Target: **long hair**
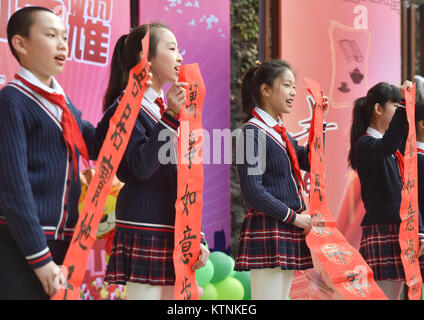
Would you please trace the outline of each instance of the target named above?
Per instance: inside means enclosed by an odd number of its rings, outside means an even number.
[[[248,121],[251,117],[251,113],[256,104],[258,107],[261,103],[261,97],[260,88],[263,83],[271,87],[275,79],[287,70],[292,70],[290,66],[286,61],[275,59],[260,64],[249,69],[244,73],[241,88],[242,111],[244,112],[245,116],[244,122]]]
[[[358,98],[355,102],[352,114],[352,124],[350,134],[350,148],[348,156],[348,162],[351,168],[356,170],[355,157],[355,147],[358,140],[362,135],[364,135],[371,122],[374,112],[374,107],[378,102],[384,109],[387,102],[400,102],[401,98],[400,90],[395,86],[381,81],[370,89],[365,97]]]
[[[149,27],[150,35],[149,39],[150,43],[149,45],[148,60],[151,60],[156,54],[159,41],[160,40],[158,30],[161,29],[169,29],[169,27],[160,23],[154,23],[150,24],[144,24],[133,29],[129,34],[121,36],[115,45],[110,68],[110,73],[108,86],[103,101],[103,112],[110,106],[126,87],[130,70],[140,62],[140,52],[143,50],[142,45],[142,40],[147,32],[147,26]]]
[[[422,101],[417,102],[415,106],[415,120],[417,124],[419,122],[417,121],[423,120],[424,122],[424,100],[420,100]]]

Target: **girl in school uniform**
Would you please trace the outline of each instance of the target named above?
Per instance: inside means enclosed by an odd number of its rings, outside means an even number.
[[[350,137],[351,146],[348,158],[350,166],[357,171],[361,185],[361,194],[366,212],[361,224],[362,230],[360,253],[373,271],[375,280],[389,299],[394,300],[399,300],[405,277],[400,256],[401,252],[399,242],[400,211],[402,183],[398,162],[401,157],[402,148],[408,133],[408,124],[402,96],[411,83],[407,81],[402,85],[401,90],[395,86],[382,82],[377,84],[369,90],[366,96],[356,100],[353,111],[353,119]],[[420,216],[420,255],[421,255],[424,243],[423,239],[424,233]]]
[[[281,60],[270,60],[251,68],[245,73],[242,84],[242,108],[247,117],[237,144],[237,155],[243,154],[243,163],[237,165],[242,193],[249,208],[240,232],[237,255],[235,261],[235,271],[251,271],[252,299],[280,300],[288,298],[294,270],[304,270],[313,267],[311,256],[304,237],[312,229],[312,220],[310,215],[304,212],[305,208],[302,194],[300,169],[310,171],[310,166],[308,158],[309,148],[301,146],[286,133],[280,115],[291,113],[296,92],[294,75],[288,63]],[[324,109],[328,108],[327,101]]]
[[[150,24],[150,46],[147,58],[151,64],[150,71],[152,75],[151,86],[147,88],[143,98],[140,112],[137,119],[128,145],[117,172],[117,177],[125,184],[118,195],[116,207],[116,232],[114,237],[112,250],[106,273],[106,280],[110,283],[127,284],[127,299],[147,300],[172,299],[175,276],[173,264],[175,205],[177,190],[177,165],[169,163],[163,164],[159,156],[159,149],[170,140],[158,138],[161,132],[168,130],[167,137],[171,139],[175,138],[179,123],[178,116],[180,108],[185,101],[186,93],[183,83],[177,82],[182,59],[179,53],[177,40],[169,28],[161,24]],[[129,34],[119,38],[114,51],[109,84],[104,100],[104,116],[98,126],[99,149],[108,129],[109,121],[116,109],[126,85],[130,70],[138,63],[143,52],[142,41],[147,31],[147,24],[133,29]],[[202,236],[201,253],[194,269],[206,265],[209,254]],[[163,101],[164,94],[162,88],[167,83],[174,83],[167,92],[168,108]]]

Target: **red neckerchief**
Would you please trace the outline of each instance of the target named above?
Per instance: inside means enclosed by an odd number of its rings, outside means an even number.
[[[61,108],[62,112],[62,121],[61,121],[63,136],[68,149],[72,156],[75,175],[76,180],[78,176],[77,167],[78,163],[75,151],[75,146],[82,156],[87,160],[89,160],[89,156],[85,142],[78,125],[73,115],[70,111],[66,104],[65,96],[55,93],[50,93],[32,84],[16,73],[15,78],[19,80],[32,90],[46,99],[50,102],[57,106]]]
[[[296,152],[286,132],[286,128],[282,125],[281,125],[276,124],[273,128],[278,133],[279,133],[282,139],[286,144],[286,146],[288,153],[289,158],[293,171],[295,174],[297,178],[296,182],[298,187],[299,193],[300,194],[302,187],[302,178],[298,161]],[[252,115],[259,120],[265,124],[266,124],[264,120],[259,116],[257,112],[253,109],[252,111]]]

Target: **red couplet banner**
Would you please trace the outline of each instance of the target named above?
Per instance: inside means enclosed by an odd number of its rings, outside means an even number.
[[[315,101],[309,141],[311,168],[310,175],[310,213],[313,219],[313,227],[310,233],[305,237],[313,259],[314,267],[320,274],[323,279],[331,289],[334,299],[360,300],[387,299],[373,278],[373,272],[356,249],[351,246],[337,228],[328,206],[326,194],[324,165],[325,167],[323,132],[323,94],[318,83],[305,77],[306,84]]]
[[[67,253],[61,271],[65,283],[53,298],[55,300],[78,300],[80,296],[79,288],[84,276],[91,249],[96,239],[97,228],[102,217],[106,200],[109,194],[115,174],[122,158],[129,140],[140,109],[142,99],[146,88],[145,84],[148,79],[147,54],[144,55],[140,63],[131,70],[125,92],[111,120],[107,134],[96,163],[95,174],[88,188],[83,206]],[[149,43],[149,33],[147,33],[142,42],[143,51],[148,53]]]
[[[202,108],[205,95],[205,88],[198,64],[191,64],[180,67],[179,81],[188,83],[186,104],[180,110],[180,131],[178,143],[178,181],[175,224],[173,260],[176,278],[174,295],[176,300],[198,300],[198,292],[195,277],[195,272],[192,267],[199,257],[200,249],[203,184],[203,172],[202,149],[203,141],[202,118]]]
[[[421,287],[422,281],[419,264],[418,255],[419,248],[418,231],[419,212],[418,203],[418,190],[417,161],[417,147],[415,132],[415,108],[416,84],[414,84],[412,90],[406,90],[405,96],[406,104],[407,117],[409,124],[409,132],[406,145],[404,159],[404,168],[402,176],[403,181],[402,198],[400,210],[400,216],[402,221],[400,226],[399,239],[401,250],[401,258],[404,269],[407,284],[409,288],[408,294],[410,300],[420,300],[421,294]]]

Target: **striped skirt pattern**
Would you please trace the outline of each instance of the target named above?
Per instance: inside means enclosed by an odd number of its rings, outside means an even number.
[[[237,255],[235,261],[235,271],[247,271],[252,269],[275,268],[279,268],[283,270],[303,270],[313,268],[312,260],[309,249],[306,244],[305,237],[301,228],[279,221],[260,212],[249,210],[248,214],[246,215],[240,232]]]
[[[152,235],[144,235],[135,233],[127,232],[117,229],[114,238],[110,259],[107,268],[105,280],[110,283],[121,284],[128,282],[147,284],[155,286],[167,286],[174,285],[175,279],[173,260],[174,241],[173,237],[164,237]]]
[[[387,280],[396,281],[405,281],[405,275],[400,255],[401,253],[401,249],[399,243],[399,223],[395,223],[391,224],[384,224],[364,226],[362,230],[362,234],[359,252],[360,252],[364,259],[374,272],[374,279],[377,281]],[[424,276],[424,255],[419,258],[421,273]]]

